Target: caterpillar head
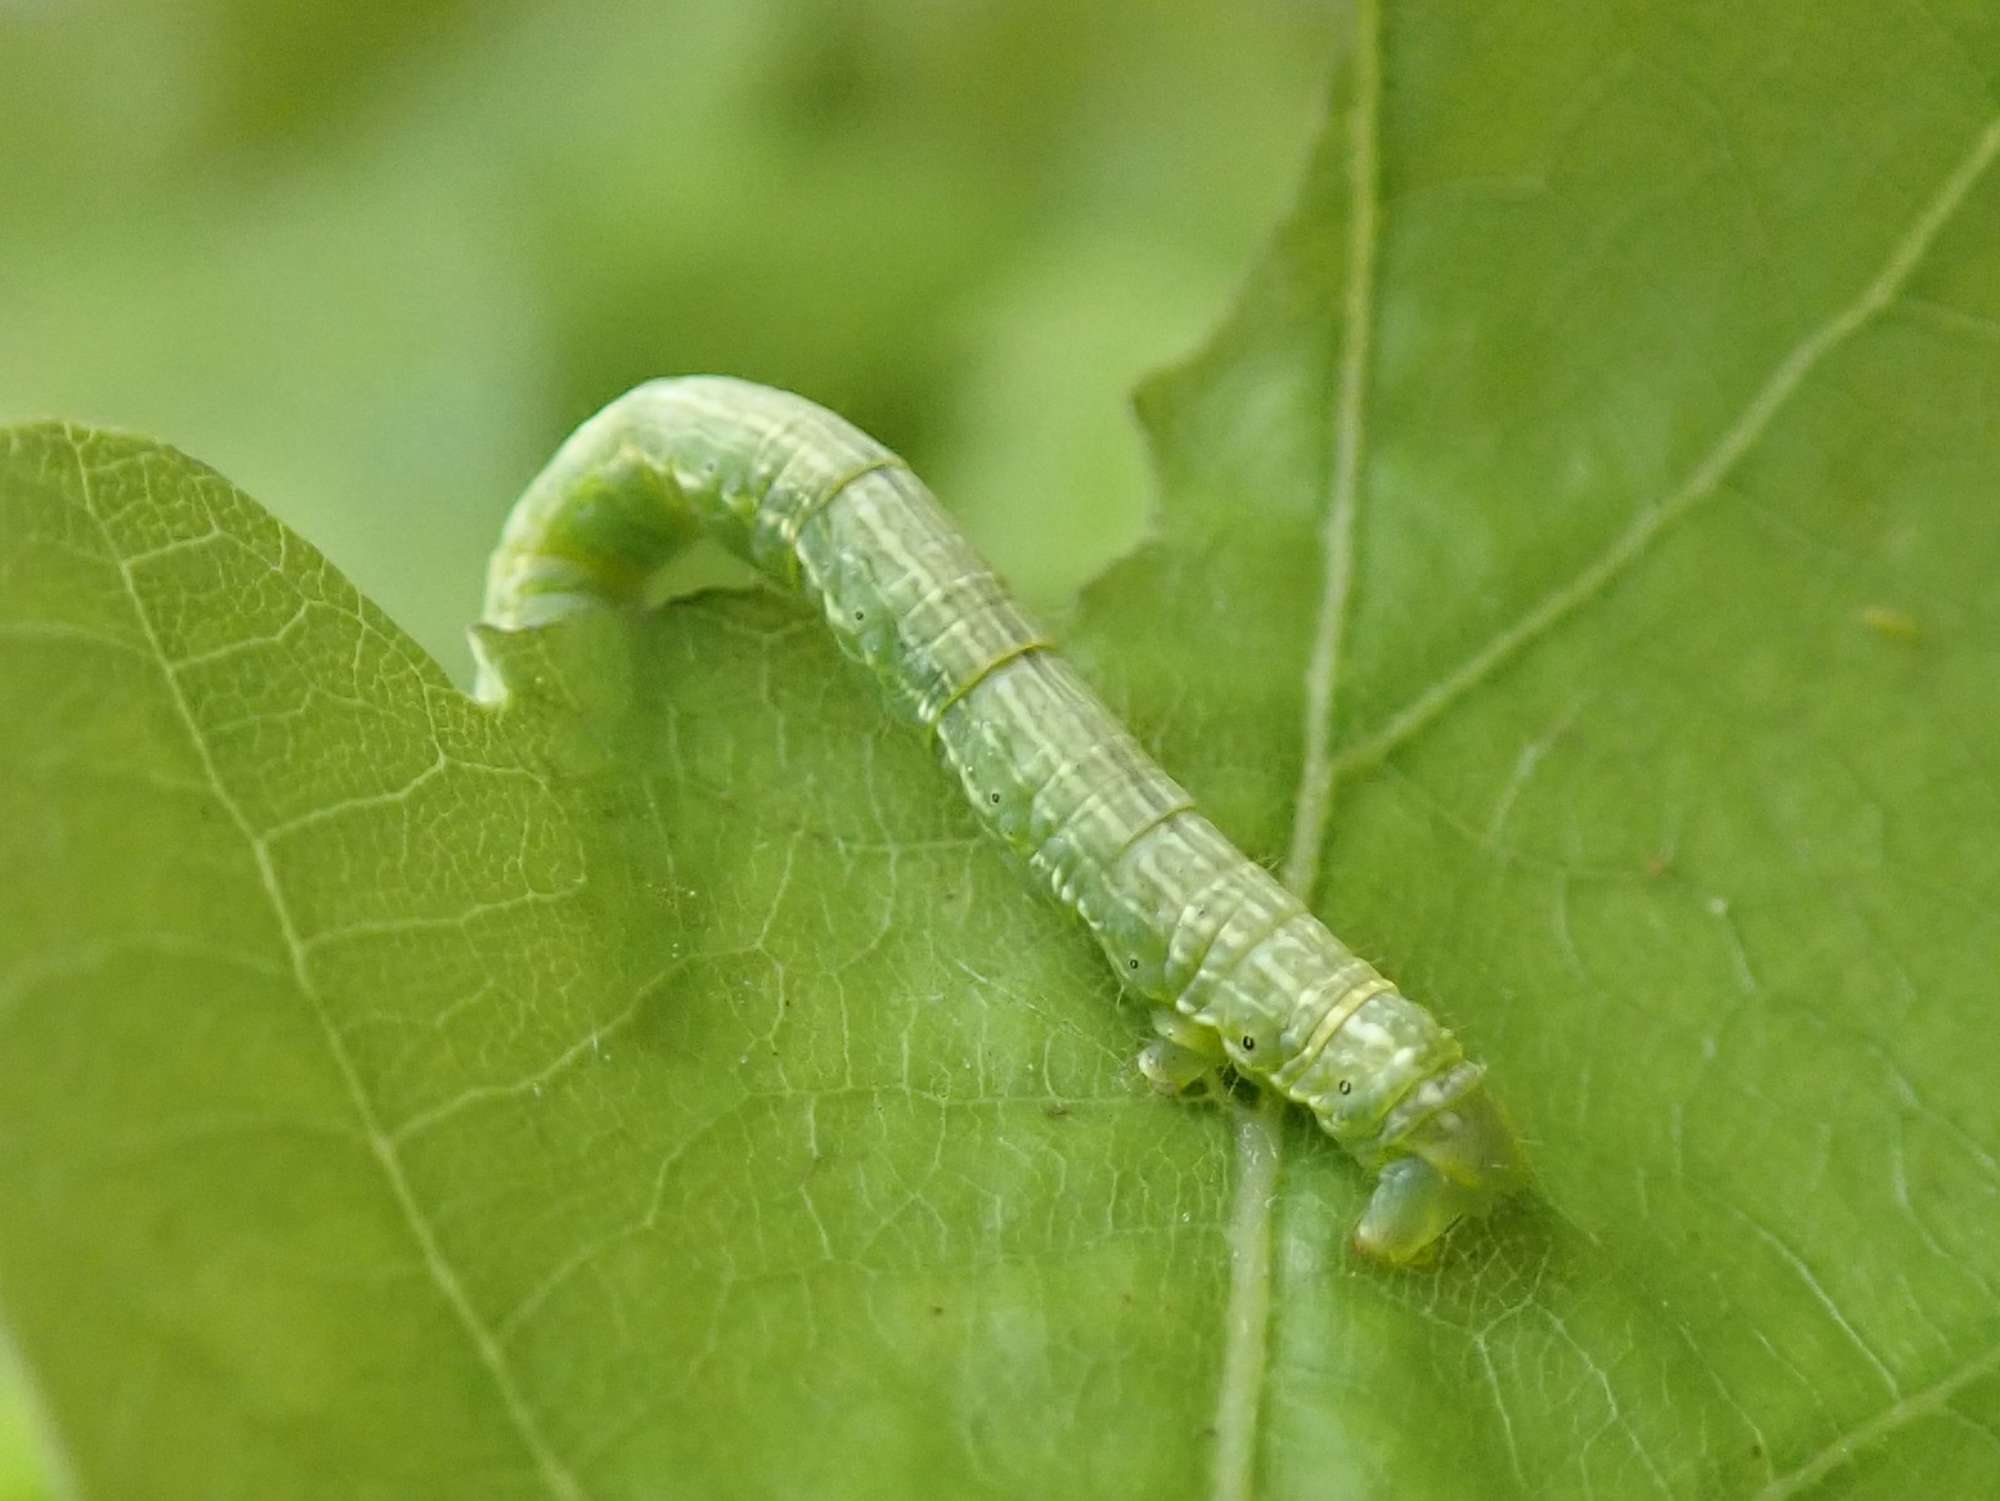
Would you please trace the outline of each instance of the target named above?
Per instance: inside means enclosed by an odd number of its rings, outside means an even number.
[[[1354,1236],[1357,1250],[1392,1265],[1406,1265],[1424,1257],[1446,1231],[1463,1218],[1482,1215],[1525,1182],[1525,1171],[1513,1130],[1480,1081],[1428,1114],[1397,1139]]]

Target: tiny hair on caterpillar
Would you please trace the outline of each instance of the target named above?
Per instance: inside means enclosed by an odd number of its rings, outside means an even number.
[[[572,435],[515,506],[490,563],[483,619],[498,630],[528,630],[582,610],[642,607],[658,570],[700,535],[710,536],[818,609],[843,652],[870,670],[894,716],[923,727],[984,827],[1016,852],[1095,936],[1125,988],[1151,1005],[1154,1037],[1139,1050],[1138,1067],[1161,1093],[1208,1092],[1223,1069],[1300,1105],[1378,1180],[1353,1237],[1361,1252],[1396,1265],[1421,1259],[1458,1220],[1484,1214],[1526,1180],[1517,1138],[1487,1089],[1484,1069],[1427,1010],[1338,940],[1302,899],[1233,845],[1123,727],[1028,617],[919,479],[892,452],[839,417],[797,395],[724,376],[652,380],[617,399]],[[480,694],[505,697],[502,675],[482,656]]]

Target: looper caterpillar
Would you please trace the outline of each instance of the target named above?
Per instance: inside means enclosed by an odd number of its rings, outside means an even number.
[[[926,727],[986,827],[1024,856],[1096,937],[1127,988],[1153,1004],[1157,1038],[1140,1050],[1139,1067],[1165,1093],[1206,1083],[1221,1065],[1310,1109],[1321,1127],[1381,1178],[1354,1235],[1363,1252],[1397,1264],[1417,1257],[1458,1219],[1485,1212],[1524,1177],[1514,1137],[1453,1034],[1343,944],[1287,888],[1228,843],[1029,622],[918,478],[892,453],[837,416],[795,395],[719,376],[653,380],[612,403],[569,439],[512,512],[489,567],[485,621],[504,630],[534,627],[580,609],[637,605],[660,566],[703,531],[818,606],[843,650],[872,669],[896,715]],[[481,693],[499,697],[505,687],[483,667]]]

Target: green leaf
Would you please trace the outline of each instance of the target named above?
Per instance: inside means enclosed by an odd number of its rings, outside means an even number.
[[[1462,1027],[1533,1144],[1538,1193],[1427,1277],[1391,1279],[1327,1261],[1356,1204],[1353,1179],[1300,1121],[1242,1137],[1232,1229],[1240,1310],[1218,1400],[1223,1494],[1309,1495],[1336,1475],[1358,1495],[1906,1494],[1914,1477],[1969,1495],[2000,1487],[2000,1109],[1980,1062],[2000,920],[1992,725],[2000,720],[1996,381],[2000,381],[2000,34],[1968,13],[1834,14],[1568,6],[1463,16],[1362,6],[1349,94],[1297,214],[1208,352],[1143,393],[1168,501],[1159,545],[1099,586],[1080,646],[1191,786],[1249,846],[1286,859],[1336,928]]]
[[[31,1414],[24,1378],[10,1348],[0,1346],[0,1501],[49,1501],[54,1493],[45,1481],[45,1464],[37,1434],[32,1431]]]
[[[1184,1109],[1150,1098],[1128,1063],[1139,1029],[1086,940],[982,842],[945,779],[790,604],[741,595],[491,642],[523,688],[502,712],[476,706],[318,556],[209,471],[154,445],[53,427],[18,431],[0,462],[0,1132],[0,1303],[83,1495],[614,1497],[668,1494],[1554,1495],[1984,1494],[2000,1482],[2000,1106],[1982,1075],[1986,971],[2000,935],[1996,773],[2000,291],[2000,41],[1974,13],[1604,7],[1359,12],[1353,60],[1297,211],[1207,353],[1144,394],[1165,494],[1157,540],[1093,587],[1070,635],[1093,673],[1237,838],[1311,891],[1338,928],[1465,1032],[1532,1142],[1537,1188],[1419,1274],[1380,1271],[1344,1248],[1366,1184],[1298,1114]]]
[[[522,694],[499,714],[470,702],[318,557],[209,471],[148,443],[43,427],[16,434],[4,460],[9,705],[20,711],[0,784],[9,829],[0,1167],[0,1290],[86,1494],[648,1495],[670,1474],[699,1492],[918,1489],[939,1473],[1004,1490],[1076,1466],[1067,1436],[1017,1425],[1057,1390],[1101,1433],[1090,1469],[1171,1484],[1180,1454],[1155,1442],[1154,1419],[1198,1431],[1206,1394],[1185,1367],[1215,1365],[1229,1147],[1209,1118],[1157,1106],[1127,1065],[1132,1031],[1089,944],[998,861],[919,742],[894,726],[789,602],[731,596],[665,612],[634,633],[613,619],[493,644]],[[774,1420],[803,1441],[763,1442]]]

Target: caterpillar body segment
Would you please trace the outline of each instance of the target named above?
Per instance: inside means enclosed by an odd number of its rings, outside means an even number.
[[[1418,1258],[1458,1219],[1483,1212],[1524,1178],[1513,1135],[1454,1036],[1344,945],[1288,890],[1231,844],[1111,714],[1024,613],[917,477],[888,450],[832,413],[791,394],[719,376],[653,380],[614,402],[570,438],[514,508],[490,563],[484,620],[498,629],[528,629],[582,609],[638,606],[662,565],[703,532],[816,605],[845,653],[870,668],[893,714],[926,727],[978,816],[1085,922],[1127,988],[1158,1007],[1158,1036],[1139,1061],[1156,1086],[1176,1093],[1206,1082],[1221,1065],[1298,1103],[1380,1180],[1355,1236],[1361,1250],[1392,1263]],[[480,693],[497,699],[506,686],[482,658]]]

